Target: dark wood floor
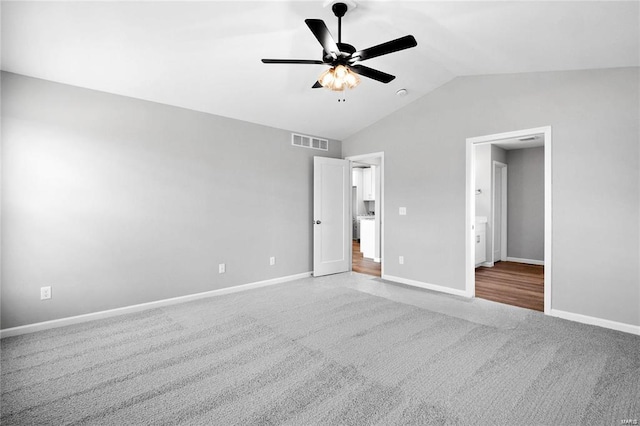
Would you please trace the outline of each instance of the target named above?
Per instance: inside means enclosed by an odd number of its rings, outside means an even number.
[[[377,263],[370,259],[365,259],[360,251],[360,245],[357,240],[353,240],[352,249],[353,254],[352,259],[352,271],[365,274],[372,275],[379,277],[381,276],[381,263]]]
[[[476,282],[476,297],[539,311],[544,311],[544,266],[501,261],[495,263],[493,267],[478,267],[475,274]]]

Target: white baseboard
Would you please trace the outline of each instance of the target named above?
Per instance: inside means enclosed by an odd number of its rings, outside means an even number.
[[[464,290],[453,289],[448,287],[432,284],[422,282],[389,275],[383,275],[381,278],[385,280],[391,281],[407,285],[421,288],[443,293],[445,293],[468,298],[473,297]]]
[[[507,256],[506,261],[521,263],[544,266],[544,261],[540,260],[528,259],[512,257],[508,257]]]
[[[589,316],[559,310],[555,309],[551,309],[548,314],[548,315],[568,320],[601,327],[624,332],[636,335],[640,335],[640,326],[633,325]]]
[[[224,295],[248,290],[282,283],[310,277],[312,272],[304,273],[281,277],[230,287],[199,293],[182,296],[118,308],[86,314],[58,319],[0,330],[0,338],[8,337],[61,327],[120,315],[130,313],[177,304],[200,299]]]
[[[374,260],[373,258],[374,262],[379,263],[381,263],[381,258],[374,258]]]

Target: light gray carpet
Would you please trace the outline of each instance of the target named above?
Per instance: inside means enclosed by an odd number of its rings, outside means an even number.
[[[1,425],[35,424],[40,425],[81,424],[121,425],[140,424],[299,424],[368,424],[587,425],[618,425],[626,419],[640,419],[640,337],[553,318],[522,309],[506,316],[509,327],[487,325],[485,313],[476,321],[463,318],[466,310],[472,320],[478,307],[465,301],[418,290],[396,289],[355,274],[305,280],[6,339],[1,341]],[[372,284],[406,294],[406,300],[423,301],[428,306],[449,307],[456,316],[370,294]],[[498,305],[493,305],[498,319],[504,313]],[[479,308],[486,313],[492,304]],[[433,301],[439,297],[447,297],[444,302]]]

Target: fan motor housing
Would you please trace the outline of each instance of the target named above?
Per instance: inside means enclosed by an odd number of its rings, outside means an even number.
[[[326,63],[334,63],[339,64],[341,63],[346,64],[346,61],[342,62],[341,60],[345,60],[351,56],[356,51],[355,47],[349,44],[345,43],[336,43],[340,51],[336,60],[331,55],[327,53],[323,50],[323,61]]]

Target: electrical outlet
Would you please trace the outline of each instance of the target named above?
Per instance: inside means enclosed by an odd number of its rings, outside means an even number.
[[[44,300],[51,299],[51,286],[47,286],[45,287],[41,287],[41,300]]]
[[[405,215],[407,214],[407,210],[406,207],[399,207],[399,215]]]
[[[222,264],[219,264],[219,274],[225,273],[226,271],[226,265],[224,263],[220,263]]]
[[[404,256],[399,256],[399,264],[402,264],[400,265],[404,264]]]
[[[270,266],[274,266],[276,263],[276,258],[272,256],[271,258],[270,256],[269,262]]]

